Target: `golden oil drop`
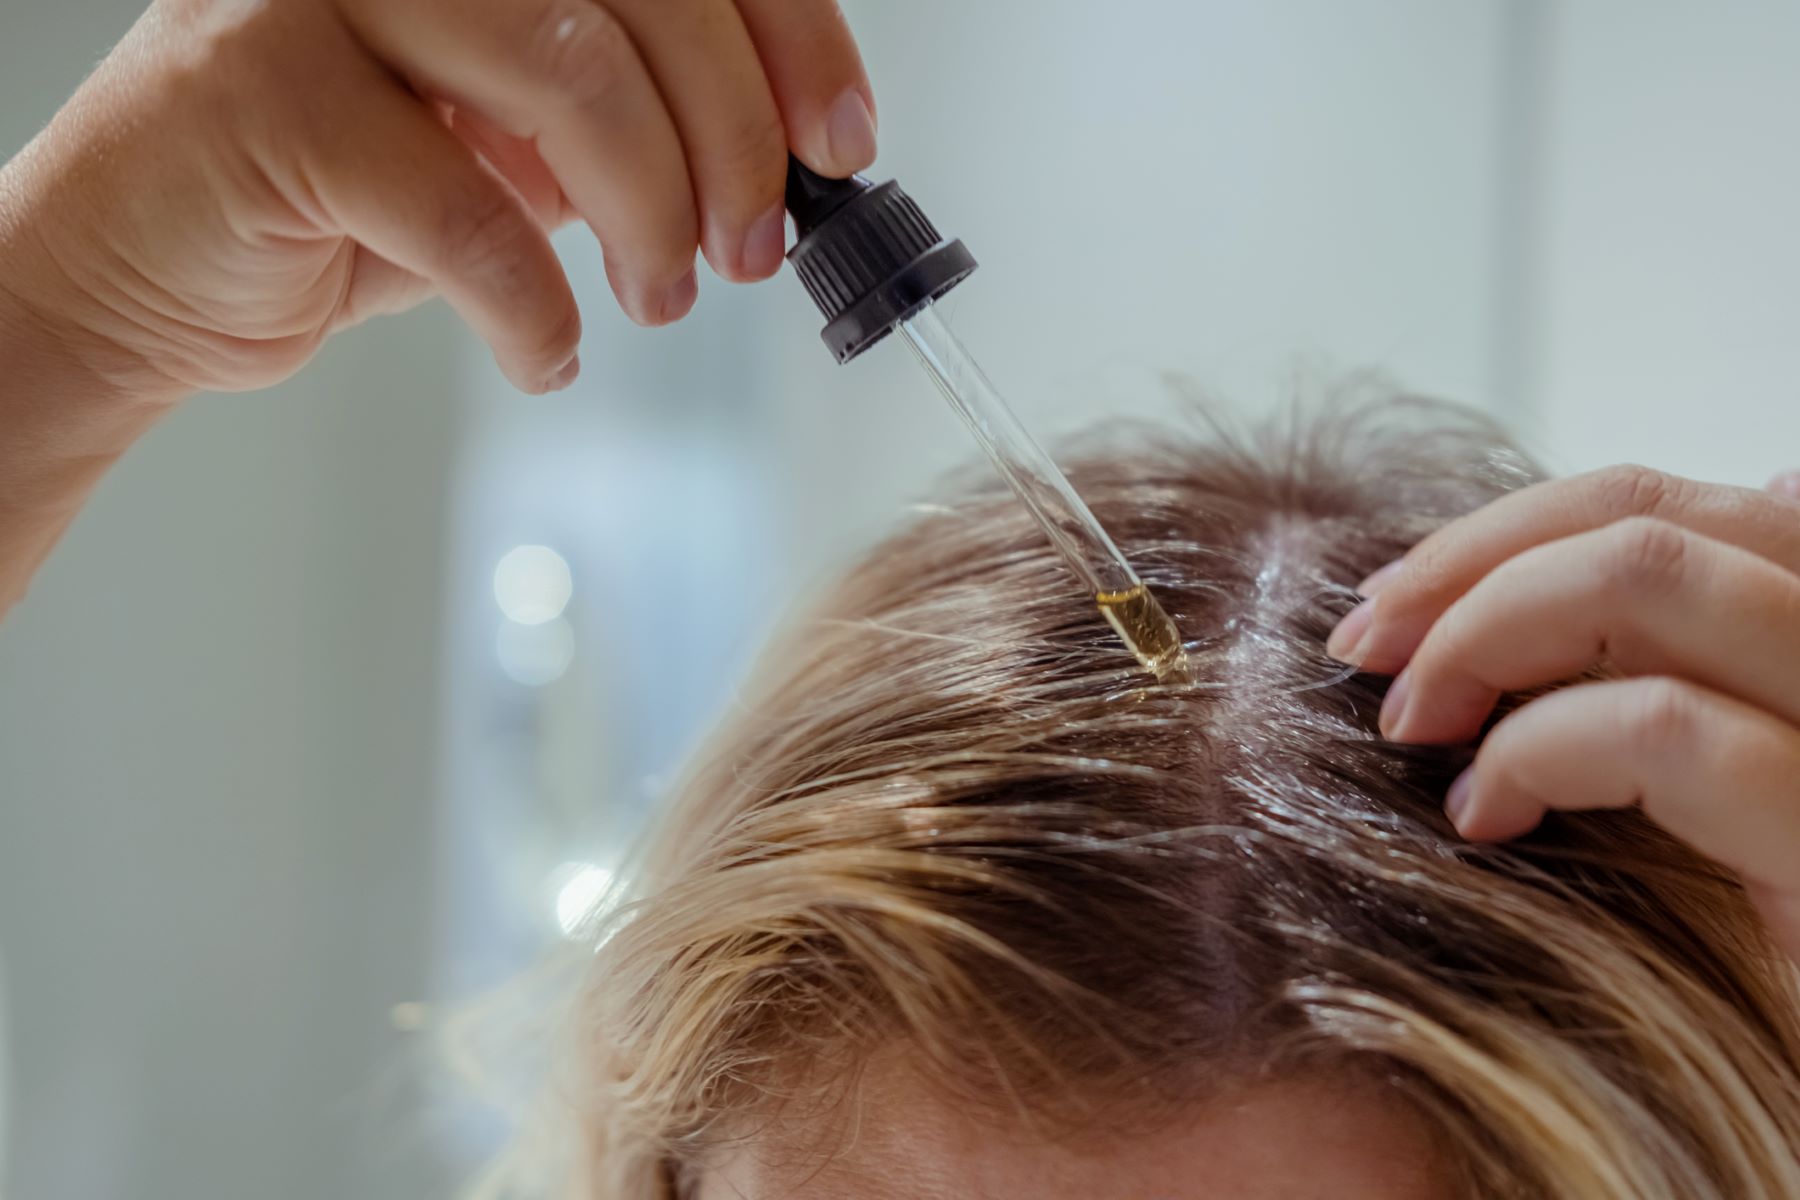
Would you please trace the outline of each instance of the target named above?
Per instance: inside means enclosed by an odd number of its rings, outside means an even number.
[[[1096,601],[1102,614],[1145,669],[1164,681],[1185,676],[1188,665],[1179,632],[1173,621],[1142,582],[1124,591],[1096,593]]]

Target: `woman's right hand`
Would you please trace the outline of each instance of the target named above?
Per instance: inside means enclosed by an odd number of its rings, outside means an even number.
[[[581,318],[546,233],[578,217],[600,238],[612,288],[626,314],[645,326],[677,320],[694,304],[696,249],[727,280],[769,277],[783,261],[783,190],[789,147],[814,169],[837,176],[867,167],[876,153],[872,95],[852,37],[834,0],[159,0],[33,145],[0,174],[0,284],[20,326],[139,395],[259,388],[291,375],[334,330],[440,292],[491,346],[507,377],[528,392],[564,387],[574,376]]]

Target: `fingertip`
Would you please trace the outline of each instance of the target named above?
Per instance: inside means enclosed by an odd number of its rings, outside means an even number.
[[[1383,700],[1378,719],[1378,728],[1384,737],[1392,741],[1402,740],[1405,733],[1413,685],[1411,672],[1403,670],[1391,683]]]
[[[1359,665],[1374,618],[1374,602],[1371,598],[1356,606],[1340,621],[1330,634],[1326,644],[1326,653],[1336,660],[1351,665]]]
[[[548,376],[536,375],[508,363],[504,360],[496,357],[496,362],[502,373],[515,390],[524,395],[534,397],[544,395],[550,391],[550,381]]]
[[[1471,765],[1463,770],[1452,783],[1447,792],[1444,804],[1446,815],[1459,832],[1464,832],[1464,821],[1469,809],[1474,785],[1475,767]]]
[[[552,393],[567,389],[578,378],[581,368],[580,358],[578,353],[570,359],[566,364],[552,375],[548,382],[546,391]]]
[[[1452,819],[1456,830],[1466,841],[1484,844],[1507,842],[1529,833],[1542,821],[1542,811],[1537,812],[1527,820],[1506,820],[1506,815],[1490,812],[1492,805],[1484,805],[1471,796],[1460,816]]]
[[[844,177],[873,165],[878,152],[876,125],[872,102],[859,87],[851,87],[841,93],[828,110],[825,125],[825,146],[828,172]]]
[[[752,280],[766,279],[778,272],[785,258],[786,246],[786,210],[784,202],[779,201],[752,225],[746,236],[740,270],[742,274]]]
[[[793,152],[809,169],[828,178],[842,179],[866,170],[874,163],[878,155],[878,135],[871,101],[863,88],[852,85],[814,117],[798,122],[794,130]]]
[[[1387,564],[1373,572],[1356,585],[1355,591],[1361,596],[1367,599],[1372,599],[1399,577],[1405,565],[1404,559],[1398,559]]]
[[[739,283],[759,282],[776,274],[785,260],[787,215],[784,201],[779,200],[746,226],[735,228],[723,219],[711,220],[703,246],[704,257],[717,275],[730,282]]]
[[[1474,743],[1501,694],[1469,678],[1434,670],[1422,678],[1416,665],[1409,665],[1395,678],[1387,693],[1378,720],[1382,735],[1389,741],[1421,745],[1461,745]]]
[[[620,311],[635,325],[641,328],[655,328],[664,323],[662,317],[667,289],[656,285],[642,282],[636,270],[629,271],[615,265],[609,257],[606,263],[605,273]]]
[[[521,393],[530,396],[541,396],[556,393],[569,387],[579,375],[581,367],[579,355],[573,356],[562,366],[547,372],[531,366],[515,362],[496,354],[496,362],[509,382]]]
[[[663,288],[614,285],[614,291],[622,310],[640,328],[659,328],[679,321],[691,311],[698,297],[697,272],[691,267],[673,283]]]
[[[698,297],[698,280],[696,271],[691,268],[664,295],[659,317],[659,324],[670,324],[682,319],[693,309]]]
[[[1775,495],[1794,500],[1800,500],[1800,470],[1788,470],[1777,475],[1766,485],[1766,490]]]
[[[496,355],[509,379],[525,394],[540,395],[561,391],[573,382],[580,369],[579,351],[582,334],[581,313],[571,297],[567,306],[550,321],[550,331],[545,334],[519,335],[495,342]]]
[[[1384,599],[1378,622],[1372,615],[1369,627],[1356,646],[1347,649],[1349,659],[1361,672],[1382,675],[1397,675],[1409,665],[1420,650],[1433,623],[1393,609],[1392,596]],[[1364,601],[1366,607],[1375,605],[1376,600]]]
[[[869,76],[841,5],[834,0],[735,0],[763,63],[794,154],[811,169],[830,178],[843,178],[870,167],[877,155],[877,106]]]
[[[1526,796],[1508,787],[1494,769],[1482,773],[1479,759],[1464,769],[1451,784],[1445,795],[1444,806],[1446,815],[1459,835],[1467,841],[1477,843],[1495,843],[1507,841],[1530,832],[1541,822],[1545,810]]]

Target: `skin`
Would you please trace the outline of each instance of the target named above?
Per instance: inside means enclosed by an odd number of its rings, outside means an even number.
[[[1350,1079],[1308,1078],[1263,1082],[1234,1091],[1162,1125],[1126,1136],[1049,1138],[1013,1127],[971,1119],[965,1107],[946,1102],[896,1056],[877,1056],[844,1111],[765,1129],[726,1150],[699,1178],[692,1200],[1041,1200],[1440,1200],[1457,1195],[1456,1176],[1419,1115],[1378,1083]]]
[[[874,99],[856,47],[834,0],[158,0],[38,138],[0,172],[0,613],[9,606],[106,467],[167,410],[193,391],[258,389],[288,378],[337,330],[441,294],[492,348],[505,375],[528,393],[565,388],[577,374],[581,318],[548,232],[579,219],[600,239],[613,292],[628,317],[650,327],[679,319],[695,304],[697,252],[726,280],[757,281],[778,271],[784,250],[783,193],[789,148],[818,172],[843,177],[875,158]]]
[[[1738,874],[1778,944],[1800,962],[1800,502],[1800,477],[1783,475],[1765,493],[1684,479],[1639,467],[1618,467],[1526,488],[1446,527],[1361,585],[1367,599],[1335,629],[1328,647],[1339,659],[1394,676],[1380,717],[1383,734],[1402,743],[1449,744],[1475,741],[1501,694],[1564,681],[1603,661],[1626,678],[1564,688],[1527,703],[1486,733],[1472,765],[1451,788],[1445,804],[1460,832],[1474,840],[1504,840],[1531,830],[1547,812],[1638,806],[1672,833]]]

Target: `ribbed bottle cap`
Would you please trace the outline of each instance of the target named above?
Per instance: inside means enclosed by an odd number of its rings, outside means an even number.
[[[786,205],[795,221],[798,238],[788,257],[827,322],[821,336],[840,364],[854,358],[927,303],[948,292],[976,269],[977,262],[960,240],[945,240],[915,203],[892,181],[874,186],[858,175],[846,180],[828,180],[790,158]]]

